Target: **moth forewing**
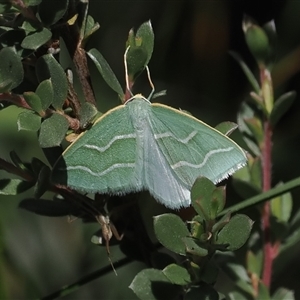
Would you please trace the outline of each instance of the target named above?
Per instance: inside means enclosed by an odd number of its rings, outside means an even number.
[[[219,182],[227,177],[246,163],[246,156],[244,151],[233,141],[215,129],[188,114],[160,104],[152,104],[154,117],[151,120],[154,137],[172,169],[176,174],[180,180],[190,188],[198,176],[205,176],[215,183]]]

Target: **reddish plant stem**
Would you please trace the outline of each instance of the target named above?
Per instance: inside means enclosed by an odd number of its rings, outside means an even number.
[[[23,170],[17,167],[1,158],[0,159],[0,170],[4,170],[9,173],[12,174],[16,175],[29,182],[33,181],[34,179],[30,174],[30,173]]]
[[[0,93],[0,102],[2,101],[6,101],[16,105],[17,106],[29,109],[31,109],[31,108],[26,101],[23,96],[14,94],[12,93]]]
[[[263,244],[264,260],[262,282],[268,287],[270,287],[272,274],[273,251],[271,239],[270,220],[270,203],[269,201],[264,204],[262,211],[262,222],[263,240],[264,238]],[[263,183],[263,192],[270,190],[271,186],[271,161],[272,139],[272,130],[270,122],[267,120],[264,124],[264,143],[262,149],[262,161]]]

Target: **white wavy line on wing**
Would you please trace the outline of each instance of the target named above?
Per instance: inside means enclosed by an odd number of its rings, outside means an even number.
[[[186,138],[182,139],[181,139],[177,137],[172,133],[170,132],[166,132],[158,134],[154,134],[154,137],[156,140],[162,138],[168,137],[172,137],[176,140],[184,144],[187,144],[197,133],[196,129],[195,131],[191,132]]]
[[[232,150],[234,148],[232,147],[227,147],[229,148],[218,149],[212,150],[207,153],[204,158],[202,162],[203,163],[197,164],[193,164],[186,161],[180,161],[172,165],[172,169],[175,169],[184,166],[188,166],[194,168],[200,168],[204,166],[209,158],[213,155],[217,153],[228,152]]]
[[[108,143],[108,144],[102,147],[100,147],[95,145],[87,144],[83,146],[90,149],[98,150],[96,151],[103,152],[110,148],[113,143],[118,140],[134,138],[136,138],[136,134],[134,133],[130,134],[122,135],[118,135],[112,138]]]
[[[112,171],[117,168],[124,168],[128,167],[129,168],[133,168],[135,167],[135,163],[118,163],[113,165],[107,169],[101,172],[93,172],[90,168],[83,166],[70,166],[64,169],[67,171],[72,170],[82,170],[94,176],[100,177]]]

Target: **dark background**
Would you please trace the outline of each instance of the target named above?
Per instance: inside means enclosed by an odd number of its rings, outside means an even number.
[[[242,17],[246,14],[257,20],[260,25],[274,19],[278,33],[277,62],[293,51],[298,52],[300,32],[299,16],[300,12],[300,3],[296,1],[274,1],[264,2],[246,1],[185,1],[112,1],[90,0],[90,13],[101,27],[88,43],[87,48],[96,47],[107,60],[124,87],[124,72],[123,55],[128,32],[132,27],[136,28],[145,21],[151,20],[155,36],[154,53],[149,65],[156,91],[167,89],[167,96],[155,100],[162,103],[189,111],[195,116],[213,126],[225,120],[235,121],[240,103],[247,99],[251,88],[239,66],[227,52],[233,50],[241,54],[252,70],[257,74],[255,62],[246,46],[242,29]],[[0,206],[0,243],[3,250],[0,256],[0,275],[10,299],[34,298],[46,295],[109,263],[107,259],[105,249],[93,246],[90,242],[90,237],[98,228],[97,224],[83,225],[78,219],[68,223],[66,218],[49,218],[37,216],[16,208],[18,204],[26,195],[19,197],[1,197]],[[281,180],[286,181],[298,176],[300,164],[299,155],[300,147],[299,138],[300,128],[299,123],[300,111],[298,96],[292,108],[279,123],[274,135],[273,168],[273,176],[274,184]],[[118,277],[112,273],[87,285],[65,298],[70,299],[130,299],[135,297],[127,287],[143,264],[136,262],[118,270]],[[9,160],[8,152],[14,150],[25,160],[30,161],[33,155],[43,158],[34,134],[16,132],[16,118],[21,110],[11,107],[0,112],[0,156]],[[99,108],[103,112],[119,104],[117,96],[108,88],[91,62],[91,70]],[[284,271],[276,277],[276,284],[293,289],[299,289],[299,264],[296,250],[294,257]],[[292,65],[295,70],[276,87],[276,95],[292,90],[299,90],[299,54]],[[148,95],[150,88],[145,75],[140,75],[133,92]],[[123,257],[117,247],[112,247],[113,261]],[[296,191],[294,195],[295,205],[299,196]]]

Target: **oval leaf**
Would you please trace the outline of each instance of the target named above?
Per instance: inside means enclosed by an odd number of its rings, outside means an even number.
[[[47,119],[41,124],[41,128],[39,136],[39,142],[41,147],[43,148],[47,148],[56,146],[60,145],[61,142],[64,138],[69,126],[68,122],[64,116],[57,114],[53,114],[50,118]]]
[[[52,35],[51,31],[46,28],[42,28],[41,30],[34,32],[28,34],[24,39],[21,44],[22,47],[26,49],[36,50],[37,49],[49,41]]]
[[[144,269],[136,275],[129,287],[136,295],[140,299],[151,300],[168,299],[172,299],[176,298],[181,290],[180,287],[171,284],[164,274],[163,274],[161,270],[153,269]]]
[[[53,89],[53,107],[60,110],[67,96],[68,90],[68,84],[65,72],[61,66],[51,54],[47,54],[39,58],[37,62],[36,68],[37,76],[40,82],[45,80],[51,78]]]
[[[47,80],[42,81],[39,85],[36,90],[36,94],[40,97],[41,101],[41,107],[44,112],[52,103],[53,101],[53,95],[54,93],[51,79],[47,79]]]
[[[217,188],[210,180],[204,177],[200,177],[196,179],[196,180],[191,190],[191,196],[192,204],[194,208],[200,217],[207,221],[214,220],[217,216],[219,212],[221,212],[225,204],[225,192],[224,187]]]
[[[32,111],[28,110],[26,110],[22,112],[18,115],[17,125],[19,131],[23,130],[30,131],[34,131],[34,132],[39,130],[41,125],[41,117]]]
[[[12,89],[16,87],[22,82],[24,74],[23,66],[21,60],[21,59],[11,47],[5,47],[7,48],[3,48],[0,52],[0,84],[6,82],[12,85],[9,87]]]
[[[188,271],[184,268],[176,264],[170,264],[170,265],[163,269],[162,272],[168,279],[172,284],[182,285],[183,286],[188,284],[191,283],[191,277]]]
[[[154,217],[154,230],[157,238],[161,244],[170,250],[181,255],[185,255],[185,245],[182,239],[190,235],[185,223],[183,222],[179,216],[172,214],[165,214]]]
[[[33,92],[25,92],[23,95],[24,98],[31,108],[39,114],[43,113],[42,112],[42,106],[40,97],[35,93]]]
[[[233,216],[230,220],[221,230],[218,235],[217,240],[217,244],[223,244],[228,245],[227,250],[233,251],[238,249],[243,246],[249,237],[252,228],[253,222],[248,216],[242,214],[238,214],[234,216]]]
[[[96,115],[98,112],[96,107],[92,104],[88,102],[84,102],[81,107],[80,110],[80,126],[81,128],[85,128],[91,121]]]

